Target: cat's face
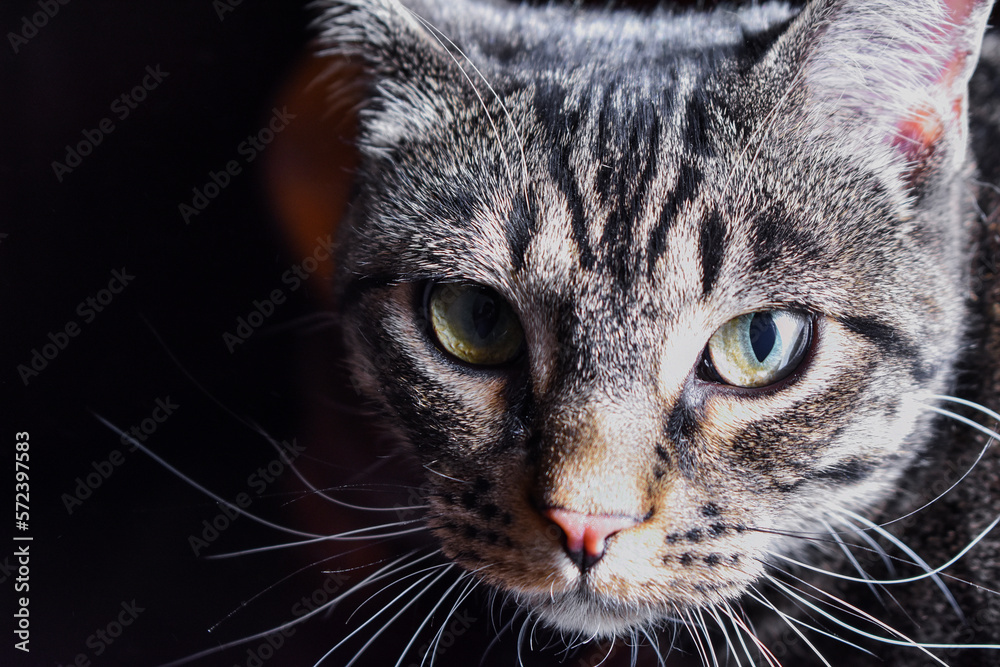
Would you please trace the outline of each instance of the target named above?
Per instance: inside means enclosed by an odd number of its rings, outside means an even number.
[[[739,597],[759,578],[776,553],[795,554],[841,510],[876,506],[925,446],[927,402],[947,386],[962,334],[964,123],[962,90],[972,60],[950,48],[932,49],[900,91],[927,79],[927,94],[838,89],[873,73],[837,70],[828,50],[866,25],[866,45],[885,37],[858,3],[817,4],[767,36],[744,39],[788,18],[780,8],[686,20],[686,42],[663,16],[646,17],[646,34],[671,33],[674,41],[655,47],[636,34],[638,19],[612,15],[574,18],[571,13],[476,9],[450,21],[446,3],[418,7],[441,34],[390,2],[358,3],[329,17],[327,40],[348,43],[372,63],[373,97],[362,119],[362,173],[341,247],[340,299],[355,377],[426,467],[429,522],[444,554],[560,629],[607,635]],[[977,44],[983,4],[953,36]],[[507,49],[487,39],[491,29],[518,36]],[[927,73],[932,68],[959,72],[943,83]],[[888,70],[916,59],[907,46]],[[592,69],[578,66],[585,52],[595,53]]]

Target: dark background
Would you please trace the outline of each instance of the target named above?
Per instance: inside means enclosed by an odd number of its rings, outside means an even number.
[[[31,654],[12,651],[14,543],[2,537],[0,568],[4,619],[0,665],[70,665],[81,653],[95,665],[149,665],[169,661],[281,623],[293,601],[323,581],[316,572],[290,576],[303,562],[284,553],[213,561],[195,557],[188,539],[220,512],[218,506],[139,451],[130,451],[95,415],[127,429],[150,417],[159,398],[179,406],[148,439],[149,447],[227,499],[246,489],[247,476],[276,457],[268,441],[232,415],[253,420],[278,440],[296,438],[302,417],[300,345],[306,316],[317,311],[308,287],[292,292],[280,279],[296,260],[274,222],[255,161],[248,165],[236,146],[267,123],[275,94],[308,42],[309,12],[298,2],[225,4],[213,1],[106,3],[47,1],[59,11],[14,51],[8,34],[23,32],[23,17],[40,12],[39,2],[4,3],[0,15],[0,383],[0,418],[4,479],[12,481],[15,433],[30,432],[30,574]],[[311,665],[343,631],[321,621],[310,624],[266,664]],[[230,353],[221,337],[276,287],[289,297],[247,342]],[[187,225],[177,208],[234,158],[244,169]],[[285,537],[239,519],[205,554],[276,543]],[[60,183],[51,166],[106,117],[115,127]],[[114,114],[111,102],[141,82],[148,66],[170,74],[123,120]],[[73,321],[81,329],[26,385],[18,370]],[[116,269],[135,278],[89,323],[77,306],[106,287]],[[88,475],[103,467],[117,449],[123,461],[70,514],[64,501]],[[142,612],[110,645],[93,639],[132,601]],[[254,509],[281,521],[290,496],[276,484]],[[200,665],[247,664],[246,647],[198,661]],[[309,466],[337,467],[337,455],[311,452]],[[13,480],[5,489],[9,509],[14,494]],[[338,656],[323,664],[343,664]]]
[[[150,447],[208,487],[230,499],[245,488],[247,476],[276,457],[269,444],[213,403],[185,374],[184,368],[234,414],[253,418],[279,440],[292,437],[296,420],[295,331],[281,328],[313,310],[306,288],[291,293],[279,278],[295,261],[274,222],[261,184],[260,159],[248,164],[236,147],[266,124],[276,91],[307,44],[309,13],[300,2],[240,3],[220,16],[212,1],[99,3],[71,0],[14,53],[7,32],[22,33],[22,17],[41,11],[38,3],[3,3],[0,52],[0,192],[3,198],[0,245],[0,373],[5,506],[12,510],[15,432],[31,433],[31,655],[12,651],[13,573],[0,568],[4,616],[0,665],[69,665],[82,653],[95,665],[153,665],[286,621],[290,602],[265,597],[211,634],[208,629],[299,565],[256,557],[213,562],[195,557],[187,539],[220,512],[217,505],[138,451],[130,451],[94,414],[127,429],[150,417],[159,398],[179,406],[147,440]],[[282,286],[289,298],[254,336],[230,354],[221,337],[264,296]],[[187,225],[177,208],[234,158],[244,169]],[[60,183],[51,166],[107,117],[115,127]],[[72,321],[81,331],[25,386],[18,369]],[[257,530],[243,518],[213,544],[214,552],[281,541],[280,532]],[[124,460],[70,515],[63,498],[117,450]],[[143,80],[148,65],[169,74],[123,120],[110,105]],[[135,277],[89,324],[78,305],[107,287],[114,269]],[[131,602],[143,611],[110,646],[96,636]],[[311,664],[321,653],[284,649],[269,664]],[[236,650],[195,664],[245,664],[245,651]],[[276,514],[287,500],[274,485],[266,496]],[[292,580],[284,592],[309,593],[316,584]],[[4,537],[0,565],[15,550]]]

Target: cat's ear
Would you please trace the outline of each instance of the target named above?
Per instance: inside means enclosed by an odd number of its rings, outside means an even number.
[[[263,169],[271,207],[302,270],[295,275],[309,275],[304,286],[324,304],[332,304],[332,279],[334,268],[330,250],[336,240],[339,225],[345,214],[359,157],[356,149],[358,108],[364,103],[366,85],[360,67],[344,59],[333,56],[320,58],[311,52],[304,56],[276,97],[274,107],[290,120],[263,154]]]
[[[435,51],[443,51],[443,46],[428,33],[429,25],[415,13],[396,0],[322,0],[315,5],[320,13],[314,24],[324,53],[359,57],[382,75],[390,76],[404,73],[413,74],[422,71]]]
[[[385,113],[406,98],[419,94],[416,87],[443,49],[405,8],[393,0],[355,0],[317,3],[319,14],[314,24],[320,34],[310,52],[301,61],[277,97],[276,106],[292,119],[265,153],[265,173],[272,206],[300,262],[317,267],[307,285],[323,302],[331,302],[332,262],[323,259],[345,213],[363,145],[377,151],[378,144],[407,129],[404,124],[418,122],[411,108],[390,116],[392,122],[385,121]],[[362,139],[362,110],[379,112],[365,116],[368,131]]]
[[[323,12],[316,22],[321,55],[344,58],[362,65],[369,82],[369,97],[361,115],[360,150],[375,154],[394,147],[401,138],[426,136],[428,131],[450,116],[449,97],[444,91],[455,79],[457,58],[445,45],[448,40],[425,19],[396,0],[336,0],[318,3]]]
[[[822,127],[829,136],[842,136],[845,149],[854,151],[859,145],[878,147],[874,152],[898,166],[901,177],[913,188],[935,168],[956,168],[963,163],[967,138],[967,84],[976,63],[993,0],[825,0],[810,5],[786,37],[803,61],[795,87],[804,92],[806,109],[814,127]]]

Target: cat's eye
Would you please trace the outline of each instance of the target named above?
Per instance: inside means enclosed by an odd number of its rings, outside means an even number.
[[[520,355],[524,344],[524,334],[517,315],[507,301],[494,290],[484,286],[470,283],[434,283],[429,286],[426,296],[426,308],[432,330],[441,348],[460,360],[474,365],[495,366],[511,362]]]
[[[751,312],[730,320],[713,335],[708,344],[708,353],[713,371],[721,381],[737,387],[754,388],[771,385],[790,375],[804,359],[812,337],[813,320],[810,316],[799,312],[786,310]]]

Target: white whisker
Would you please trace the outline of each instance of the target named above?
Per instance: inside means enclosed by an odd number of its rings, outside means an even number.
[[[946,585],[936,572],[932,573],[929,565],[914,551],[904,542],[880,526],[852,511],[844,509],[842,512],[871,529],[895,545],[914,560],[930,577],[942,592],[960,619],[964,622],[965,617],[953,595]]]
[[[508,174],[512,188],[514,181],[514,174],[498,128],[494,119],[487,106],[485,100],[471,77],[451,49],[446,46],[443,40],[447,40],[463,58],[471,64],[471,62],[464,52],[439,30],[428,21],[408,8],[404,8],[418,21],[426,27],[431,35],[458,67],[473,90],[484,112],[491,127]],[[480,76],[485,81],[478,69],[472,66]],[[491,91],[496,95],[491,86]]]
[[[356,591],[389,575],[383,573],[416,553],[410,552],[387,564],[339,595],[310,611],[289,621],[263,631],[221,644],[161,665],[158,667],[178,667],[215,654],[225,650],[243,645],[269,636],[295,626],[331,608]],[[433,552],[415,561],[425,558],[437,552]]]
[[[940,395],[931,395],[930,398],[957,403],[976,410],[1000,423],[1000,414],[978,403],[957,397],[942,394]]]
[[[398,512],[402,509],[408,510],[427,509],[428,505],[410,506],[405,508],[395,507],[368,507],[346,502],[328,495],[325,491],[318,488],[300,471],[294,461],[288,459],[280,445],[276,440],[268,435],[263,429],[259,429],[260,435],[266,439],[283,459],[284,462],[297,478],[308,488],[312,495],[317,496],[337,506],[361,511],[384,512]]]
[[[658,665],[665,665],[665,659],[660,650],[656,636],[644,627],[640,627],[639,630],[650,644],[657,658]],[[638,642],[634,642],[632,646],[632,659],[633,663],[636,661],[638,653]]]
[[[973,548],[1000,523],[1000,515],[988,527],[981,532],[955,556],[944,564],[923,574],[905,578],[874,580],[879,585],[892,585],[910,583],[934,577],[960,560]],[[810,565],[796,560],[777,552],[768,552],[773,556],[800,567],[836,578],[859,583],[867,583],[870,580],[841,574]]]
[[[614,640],[609,642],[608,650],[595,667],[599,667],[605,663],[609,658],[612,654],[614,650]]]
[[[817,629],[779,610],[776,606],[761,595],[754,598],[774,611],[783,622],[792,630],[827,667],[831,667],[831,665],[817,648],[805,635],[797,626],[800,625],[819,632],[824,635],[831,636],[830,634]],[[773,583],[778,583],[774,578],[768,578]]]
[[[349,667],[387,627],[411,606],[438,580],[446,574],[451,565],[445,564],[438,567],[443,570],[435,575],[433,571],[426,574],[401,592],[381,609],[343,638],[323,655],[313,666],[317,667],[341,646],[378,618],[393,605],[408,594],[412,590],[433,577],[433,581],[405,605],[377,632],[362,647],[345,667]]]
[[[771,578],[771,583],[802,603],[836,624],[861,636],[886,644],[911,647],[918,649],[938,663],[947,667],[946,663],[932,653],[928,649],[1000,649],[1000,645],[945,644],[917,642],[896,629],[873,616],[837,598],[832,598],[845,608],[852,610],[874,624],[901,639],[894,639],[867,632],[842,621],[799,595],[776,579]],[[820,589],[810,586],[827,597],[833,597]]]
[[[323,558],[306,565],[300,567],[280,578],[246,600],[242,601],[238,607],[223,617],[209,628],[207,632],[212,633],[230,618],[240,611],[244,609],[253,601],[282,583],[301,573],[314,568],[320,564],[355,553],[372,545],[365,545],[344,551],[339,551],[335,554]],[[333,570],[322,570],[322,574],[341,574],[373,566],[382,561],[376,561],[367,565],[350,568]]]
[[[717,605],[712,605],[706,608],[709,613],[718,625],[727,647],[727,664],[729,663],[728,656],[730,656],[735,660],[738,667],[742,667],[742,662],[736,649],[728,632],[728,628],[721,616]]]
[[[448,621],[455,613],[459,607],[475,589],[479,582],[474,577],[474,573],[469,573],[462,576],[468,577],[469,581],[465,588],[457,597],[451,608],[446,615],[436,636],[434,642],[434,653],[431,659],[431,665],[433,665],[434,658],[437,654],[437,648],[440,644],[440,640]],[[428,613],[428,620],[433,613],[433,609],[430,615]]]
[[[170,472],[191,486],[219,503],[259,524],[290,534],[310,538],[322,538],[322,535],[301,531],[277,524],[257,516],[247,511],[238,505],[221,497],[195,481],[167,462],[139,441],[123,431],[97,413],[92,412],[93,416],[105,426],[143,452]]]
[[[519,667],[524,667],[524,664],[522,655],[522,651],[525,635],[527,631],[527,625],[531,618],[529,614],[522,623],[520,630],[519,629],[516,645],[516,650]]]
[[[438,563],[423,568],[399,577],[368,596],[364,601],[357,605],[348,618],[348,622],[367,604],[387,590],[400,584],[408,579],[428,573],[438,569],[450,567],[454,563]],[[406,564],[396,569],[395,572],[387,574],[386,576],[393,576],[397,575],[417,562]]]
[[[683,626],[688,632],[694,643],[695,649],[699,656],[703,665],[708,665],[709,660],[708,655],[702,643],[697,624],[690,611],[691,610],[684,610],[681,615]]]
[[[868,587],[879,602],[882,603],[882,597],[872,581],[872,577],[867,574],[855,557],[851,550],[839,535],[825,519],[822,522],[838,545],[842,552],[854,568],[866,581]]]
[[[767,647],[763,644],[747,621],[741,618],[739,614],[726,603],[725,608],[726,612],[734,626],[738,638],[742,646],[751,666],[755,663],[748,646],[743,638],[743,634],[748,635],[758,651],[771,667],[781,667],[780,664]]]
[[[896,572],[894,560],[876,540],[869,535],[867,531],[854,528],[851,532],[870,546],[870,551],[878,555],[882,561],[888,572],[891,576],[896,576]]]
[[[756,588],[752,586],[748,597],[767,607],[776,614],[780,616],[784,615],[783,622],[787,623],[791,622],[810,631],[826,637],[869,655],[876,656],[873,652],[857,644],[789,614],[785,614],[769,601],[763,593]],[[794,600],[790,600],[802,613],[808,613]],[[846,610],[851,615],[862,619],[865,617]],[[772,576],[767,576],[766,581],[773,581]],[[758,642],[758,646],[763,646]]]
[[[441,599],[428,614],[418,629],[418,633],[430,620],[433,614],[444,601],[451,590],[465,578],[469,579],[464,590],[459,593],[451,607],[446,614],[421,660],[421,667],[426,663],[430,655],[429,666],[433,667],[440,645],[441,639],[444,635],[449,620],[461,604],[475,587],[477,583],[472,574],[467,573],[460,576],[453,586],[448,589]],[[402,662],[402,654],[399,661]]]
[[[435,585],[440,579],[444,577],[454,565],[448,563],[430,582],[382,626],[377,632],[373,634],[365,644],[356,652],[354,656],[344,667],[349,667],[354,664],[379,636]],[[372,620],[394,604],[411,589],[432,575],[429,574],[388,603],[371,619]],[[313,665],[317,667],[336,647],[336,646]],[[359,630],[369,622],[359,626]],[[349,635],[344,641],[350,637]]]
[[[503,627],[498,630],[494,627],[496,633],[494,637],[484,650],[478,667],[484,667],[486,659],[490,652],[499,642],[502,635],[512,628],[518,617],[524,610],[518,609],[514,614],[510,621],[506,623]],[[497,592],[494,589],[493,593]]]
[[[426,531],[426,525],[401,531],[379,534],[366,535],[366,531],[387,527],[398,524],[383,524],[385,525],[363,528],[332,535],[319,537],[306,540],[270,545],[231,552],[206,556],[206,560],[218,560],[251,554],[271,551],[329,541],[341,541],[348,542],[352,541],[383,540],[395,537]],[[422,520],[410,520],[400,523],[410,523],[418,522]]]

